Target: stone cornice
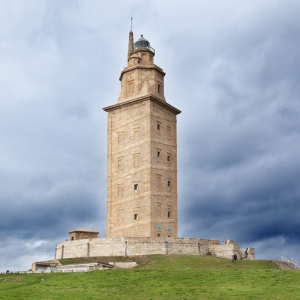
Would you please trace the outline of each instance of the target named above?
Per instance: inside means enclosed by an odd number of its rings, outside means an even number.
[[[141,102],[148,100],[152,101],[158,104],[172,112],[176,115],[181,113],[181,111],[176,108],[168,103],[161,100],[157,97],[152,94],[148,94],[150,95],[147,95],[130,100],[119,103],[103,108],[103,110],[107,112],[115,110],[125,106],[129,106],[136,103]]]
[[[152,65],[135,65],[131,67],[127,67],[125,68],[124,69],[121,73],[119,80],[121,81],[122,80],[122,76],[126,73],[136,69],[145,69],[149,70],[153,69],[157,71],[163,75],[164,77],[166,74],[161,68],[154,64]]]

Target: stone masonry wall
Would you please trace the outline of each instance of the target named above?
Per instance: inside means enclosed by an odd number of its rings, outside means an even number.
[[[222,257],[231,259],[233,254],[237,254],[239,260],[241,257],[241,251],[238,245],[235,244],[219,245],[219,241],[213,240],[190,238],[131,238],[118,237],[116,238],[103,238],[68,241],[63,242],[57,245],[55,259],[67,258],[84,257],[109,256],[131,256],[140,255],[163,254],[177,254],[200,255],[212,255],[218,257]],[[247,258],[254,259],[254,249],[251,247],[251,255]]]
[[[108,163],[107,196],[107,238],[130,236],[135,237],[177,237],[177,153],[176,116],[177,110],[150,96],[128,103],[119,104],[113,107],[105,108],[108,113],[108,154],[107,159]]]

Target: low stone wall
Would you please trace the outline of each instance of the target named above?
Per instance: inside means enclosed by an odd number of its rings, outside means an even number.
[[[109,262],[110,266],[111,265],[115,268],[126,268],[124,269],[132,268],[137,266],[137,263],[135,262]]]
[[[121,237],[117,238],[101,238],[65,241],[57,245],[55,259],[83,257],[110,256],[133,256],[140,255],[163,254],[177,254],[200,255],[210,255],[232,259],[232,255],[237,254],[239,260],[242,258],[242,252],[236,243],[231,243],[223,245],[220,245],[219,241],[213,240],[190,238],[146,238]],[[254,259],[254,248],[251,248],[252,257],[248,256],[248,259]]]

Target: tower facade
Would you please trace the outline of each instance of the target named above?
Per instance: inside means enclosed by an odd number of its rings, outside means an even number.
[[[127,61],[128,65],[122,72],[120,76],[121,86],[121,91],[117,104],[104,108],[108,115],[107,191],[107,237],[177,237],[177,141],[176,118],[180,111],[166,102],[164,94],[164,78],[165,74],[162,69],[154,64],[155,51],[143,36],[134,44],[133,33],[129,32],[129,37]]]

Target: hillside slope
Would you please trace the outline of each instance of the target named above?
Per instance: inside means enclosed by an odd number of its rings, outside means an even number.
[[[239,261],[237,265],[232,265],[230,260],[208,256],[189,256],[185,255],[167,256],[154,255],[146,257],[134,270],[106,270],[83,273],[66,273],[15,275],[2,275],[0,281],[0,299],[137,299],[279,299],[300,299],[300,271],[283,271],[271,261],[253,261],[247,262]],[[122,258],[116,258],[115,261],[122,261]]]

